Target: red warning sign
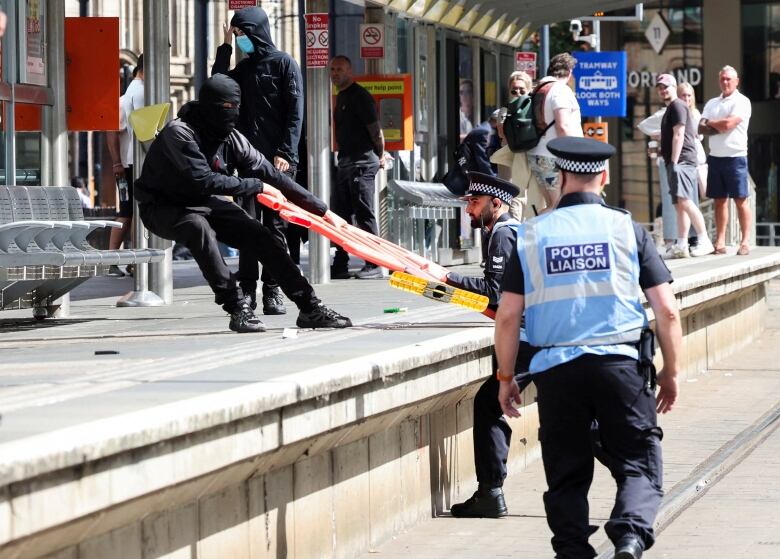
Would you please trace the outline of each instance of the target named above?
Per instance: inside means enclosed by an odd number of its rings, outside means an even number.
[[[328,32],[329,22],[329,17],[328,13],[305,13],[306,31],[306,64],[307,68],[324,68],[328,66],[329,58],[329,36]]]
[[[516,51],[515,56],[515,70],[525,72],[534,80],[536,79],[537,63],[537,54],[533,52]]]
[[[257,4],[256,0],[229,0],[228,5],[228,10],[239,10],[248,7],[255,7]]]
[[[383,24],[370,23],[372,24],[360,24],[360,57],[364,59],[379,59],[384,58],[385,29]]]

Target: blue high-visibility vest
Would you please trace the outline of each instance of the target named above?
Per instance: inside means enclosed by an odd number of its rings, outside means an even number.
[[[630,215],[599,204],[580,204],[559,209],[526,222],[519,228],[517,248],[524,276],[525,321],[529,344],[542,348],[531,361],[530,372],[541,372],[586,354],[639,356],[635,345],[648,321],[640,300],[638,252],[635,233]]]

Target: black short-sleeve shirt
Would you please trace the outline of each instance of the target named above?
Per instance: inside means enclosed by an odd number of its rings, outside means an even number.
[[[694,124],[694,119],[687,105],[680,99],[675,99],[667,108],[662,119],[661,126],[661,153],[664,159],[667,164],[671,163],[673,128],[680,123],[685,125],[684,141],[678,163],[697,166],[696,130]]]
[[[374,162],[378,160],[378,154],[374,153],[375,148],[367,127],[378,121],[375,100],[369,92],[357,83],[354,83],[337,94],[334,110],[335,133],[339,151],[339,164],[351,163]]]
[[[671,283],[673,279],[671,273],[656,249],[649,234],[641,225],[633,222],[634,231],[636,236],[640,269],[639,278],[639,286],[644,290],[665,283]],[[506,267],[502,280],[501,290],[524,295],[525,293],[523,272],[517,251],[514,251]],[[603,204],[600,196],[590,193],[571,193],[562,197],[558,206],[560,208],[584,204]]]

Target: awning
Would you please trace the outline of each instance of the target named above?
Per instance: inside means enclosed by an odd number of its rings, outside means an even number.
[[[598,11],[608,12],[614,10],[634,7],[638,3],[634,0],[456,0],[373,0],[373,3],[385,5],[390,9],[409,16],[456,29],[465,33],[514,46],[520,46],[528,35],[544,24],[554,23],[594,14]]]

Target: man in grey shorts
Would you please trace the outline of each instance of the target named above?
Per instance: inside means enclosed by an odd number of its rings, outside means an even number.
[[[708,236],[702,214],[694,200],[696,190],[698,187],[696,137],[697,132],[693,117],[685,103],[677,97],[677,81],[671,74],[660,74],[656,82],[656,89],[667,107],[661,122],[661,153],[665,161],[670,192],[676,212],[677,222],[677,237],[671,253],[674,258],[683,258],[710,254],[715,250]],[[688,233],[692,224],[699,240],[699,245],[691,249],[688,245]]]

